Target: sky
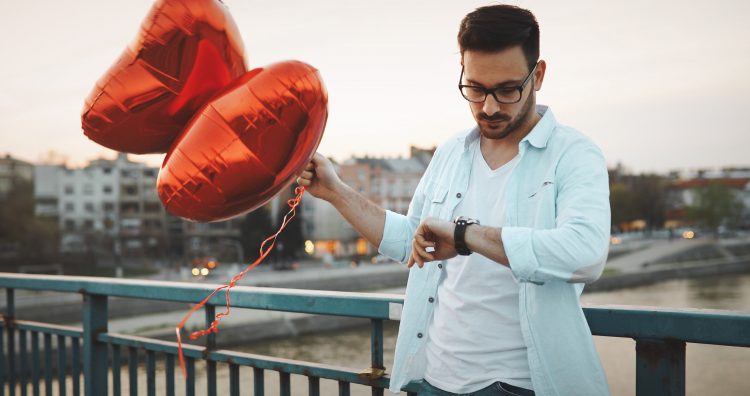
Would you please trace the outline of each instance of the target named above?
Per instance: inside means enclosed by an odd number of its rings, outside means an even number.
[[[545,1],[512,2],[535,12],[541,28],[541,57],[548,65],[544,83],[536,102],[550,106],[559,122],[580,130],[600,146],[610,167],[620,163],[633,172],[660,172],[750,165],[750,129],[743,115],[750,107],[750,1],[687,2],[683,1]],[[463,15],[490,2],[385,0],[379,1],[275,1],[225,0],[241,32],[250,68],[288,59],[303,60],[319,69],[329,91],[329,120],[318,152],[342,160],[354,155],[407,156],[410,144],[430,148],[474,124],[468,106],[456,88],[460,68],[456,34]],[[152,3],[147,0],[79,0],[69,2],[1,0],[0,25],[0,153],[39,163],[53,153],[75,167],[97,157],[114,157],[115,153],[85,138],[79,123],[84,97],[135,36]],[[164,155],[131,156],[158,167]]]

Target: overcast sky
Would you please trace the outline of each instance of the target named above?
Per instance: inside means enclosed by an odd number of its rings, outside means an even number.
[[[587,134],[602,148],[610,166],[620,162],[633,171],[663,171],[704,167],[750,166],[748,126],[742,115],[750,108],[750,1],[687,2],[683,1],[551,1],[515,2],[535,12],[541,27],[541,57],[548,62],[547,76],[537,102],[551,106],[558,120]],[[353,155],[408,155],[408,145],[433,146],[473,123],[468,107],[455,88],[460,70],[456,34],[461,18],[476,7],[490,3],[470,1],[272,1],[225,0],[243,36],[251,68],[286,59],[299,59],[319,68],[330,93],[329,121],[319,152],[341,160]],[[151,4],[149,0],[3,1],[0,28],[0,152],[36,162],[53,150],[66,156],[76,166],[98,156],[113,157],[114,153],[88,140],[80,129],[80,114],[84,98],[135,35]],[[131,156],[154,165],[161,164],[162,155]]]

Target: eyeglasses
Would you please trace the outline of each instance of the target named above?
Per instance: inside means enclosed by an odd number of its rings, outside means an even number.
[[[510,86],[491,88],[486,88],[474,85],[467,85],[461,84],[463,78],[464,68],[462,67],[461,75],[459,81],[459,88],[463,97],[468,101],[474,103],[483,103],[490,93],[496,101],[502,104],[514,104],[521,100],[523,91],[525,87],[537,68],[538,61],[521,84],[517,86]]]

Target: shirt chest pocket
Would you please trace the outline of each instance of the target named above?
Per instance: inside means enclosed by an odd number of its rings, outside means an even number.
[[[423,216],[429,216],[441,218],[445,217],[445,213],[447,210],[447,203],[448,187],[442,184],[436,183],[430,183],[425,190],[425,204],[423,212]]]
[[[521,192],[518,201],[518,211],[519,225],[522,226],[547,229],[555,227],[556,209],[556,187],[553,181],[544,181],[541,183],[535,184],[531,189]]]

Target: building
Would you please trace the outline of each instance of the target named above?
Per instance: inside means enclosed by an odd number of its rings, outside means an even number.
[[[742,217],[738,223],[743,227],[750,227],[750,168],[729,168],[720,170],[701,170],[680,174],[678,178],[671,181],[668,190],[671,204],[667,214],[669,224],[677,226],[687,224],[687,208],[694,205],[696,190],[706,187],[713,183],[717,183],[733,191],[737,200],[743,204]]]
[[[33,164],[11,157],[8,153],[4,157],[0,157],[0,197],[3,197],[12,190],[15,184],[21,182],[32,182],[33,176]]]
[[[169,214],[164,208],[158,196],[156,187],[159,168],[132,161],[124,154],[119,154],[115,160],[96,159],[80,170],[57,165],[39,165],[34,168],[35,202],[35,211],[38,216],[57,220],[61,234],[60,252],[64,254],[94,254],[98,261],[115,263],[121,259],[138,264],[140,259],[170,261],[210,256],[216,256],[216,251],[230,249],[235,258],[243,252],[236,247],[240,234],[239,219],[205,224],[189,222]]]
[[[398,213],[406,214],[416,188],[434,153],[435,148],[423,149],[411,146],[409,158],[390,158],[354,157],[337,166],[337,170],[343,182],[362,194],[375,204]],[[317,256],[358,256],[373,255],[377,253],[377,248],[368,244],[330,204],[321,200],[305,198],[310,201],[309,208],[302,213],[306,224],[305,234],[314,245],[313,254]]]

